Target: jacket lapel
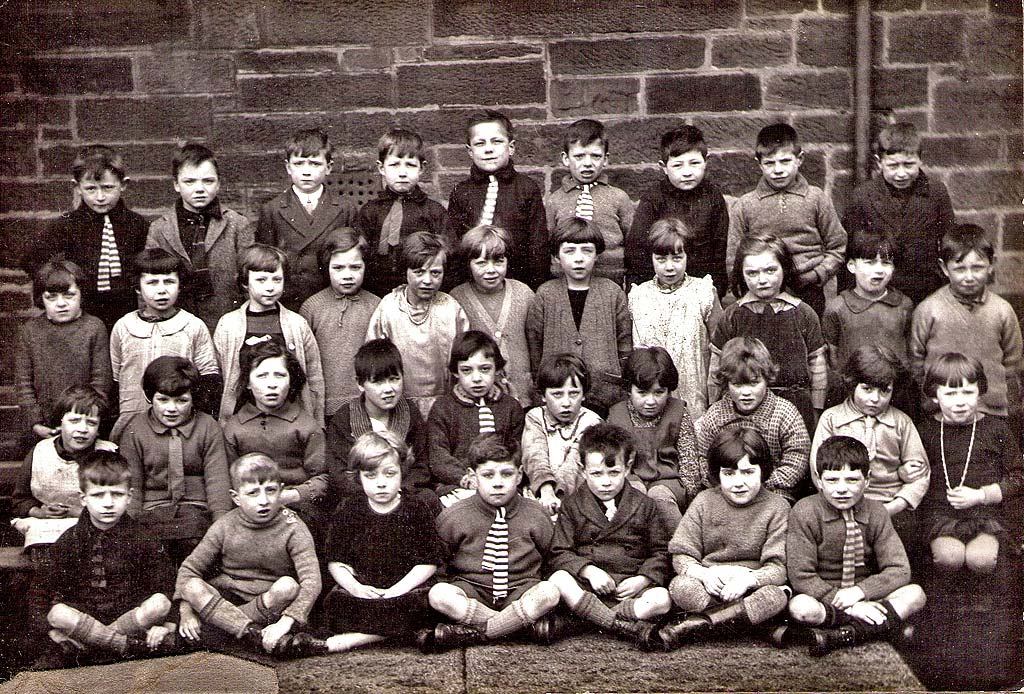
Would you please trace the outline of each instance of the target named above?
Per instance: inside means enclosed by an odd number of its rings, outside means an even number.
[[[227,220],[226,215],[222,214],[220,218],[210,218],[205,239],[206,253],[209,254],[215,242],[223,233],[227,225]]]

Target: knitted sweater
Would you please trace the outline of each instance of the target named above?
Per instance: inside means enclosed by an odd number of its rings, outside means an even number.
[[[776,468],[764,484],[767,489],[793,501],[796,488],[807,473],[810,447],[810,439],[802,418],[793,404],[767,390],[764,400],[751,414],[739,414],[730,398],[724,398],[713,404],[705,414],[695,423],[701,478],[708,484],[708,472],[707,455],[710,446],[723,426],[737,419],[748,420],[767,441]]]
[[[631,473],[646,482],[665,479],[679,479],[691,499],[703,487],[703,478],[697,455],[696,433],[685,404],[680,400],[670,397],[661,415],[653,420],[646,420],[639,415],[628,400],[617,403],[609,410],[608,422],[622,427],[631,432],[636,444],[636,460]]]
[[[364,290],[350,296],[342,296],[330,286],[308,298],[303,304],[299,313],[308,323],[315,337],[320,354],[326,393],[326,404],[325,413],[328,420],[345,402],[360,395],[353,364],[354,355],[363,344],[371,316],[380,302],[379,297]]]
[[[18,347],[15,354],[16,381],[18,392],[18,399],[26,429],[48,420],[55,400],[69,385],[89,384],[109,396],[112,384],[111,364],[107,330],[100,319],[84,313],[79,319],[66,323],[52,323],[44,315],[31,318],[22,325]]]
[[[266,592],[275,581],[284,576],[295,578],[299,584],[299,594],[282,613],[303,625],[321,591],[321,575],[312,536],[303,521],[291,510],[283,508],[273,520],[265,524],[254,524],[236,508],[215,522],[196,548],[182,564],[178,572],[174,600],[181,599],[184,584],[193,577],[206,580],[220,589],[228,589],[247,599],[253,599]]]
[[[535,494],[539,494],[541,486],[546,483],[554,484],[556,493],[560,496],[573,492],[582,482],[582,464],[580,460],[578,444],[583,432],[588,428],[602,422],[601,416],[582,406],[577,418],[564,426],[554,421],[543,405],[526,411],[522,440],[522,460],[529,487]]]
[[[726,498],[719,485],[700,493],[688,507],[669,544],[675,570],[680,575],[686,575],[687,567],[696,564],[706,567],[727,564],[742,566],[753,570],[757,586],[786,585],[786,565],[785,540],[790,507],[786,500],[763,488],[751,502],[743,506],[736,506]]]
[[[909,298],[891,287],[881,299],[873,300],[864,298],[852,290],[846,290],[828,301],[821,322],[822,335],[829,349],[830,366],[837,371],[842,369],[850,355],[863,345],[874,345],[888,347],[905,363],[907,362],[907,341],[913,304]]]

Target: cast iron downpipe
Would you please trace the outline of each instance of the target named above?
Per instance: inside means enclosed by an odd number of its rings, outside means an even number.
[[[870,175],[871,70],[872,54],[871,19],[871,0],[856,0],[856,21],[855,26],[856,48],[855,97],[855,152],[856,156],[855,175],[855,182],[860,183],[868,179]]]

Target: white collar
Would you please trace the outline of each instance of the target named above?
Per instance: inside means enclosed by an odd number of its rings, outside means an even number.
[[[305,205],[310,205],[315,207],[318,203],[325,190],[325,186],[321,185],[314,193],[307,193],[300,191],[297,187],[293,185],[292,190],[301,203]]]

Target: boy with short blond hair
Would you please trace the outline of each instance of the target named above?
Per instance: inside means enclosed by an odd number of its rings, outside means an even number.
[[[262,453],[248,453],[231,463],[231,497],[237,507],[214,523],[196,548],[182,564],[178,572],[174,600],[181,600],[180,634],[193,641],[200,638],[203,623],[208,623],[231,634],[253,647],[280,655],[298,656],[327,652],[322,642],[316,643],[305,633],[288,634],[294,626],[305,624],[322,587],[320,571],[312,536],[304,522],[292,511],[282,505],[280,495],[283,489],[280,470],[275,461]]]
[[[719,297],[724,296],[728,289],[726,254],[729,231],[729,214],[723,194],[718,186],[705,177],[708,149],[701,130],[689,124],[669,130],[661,136],[659,165],[665,177],[642,194],[626,244],[626,284],[640,284],[651,277],[651,245],[648,236],[652,225],[657,221],[668,218],[679,218],[692,233],[687,245],[687,274],[693,277],[711,276]]]
[[[360,207],[355,226],[366,240],[367,248],[366,254],[373,267],[373,272],[367,276],[366,289],[377,296],[383,296],[404,282],[404,270],[401,266],[401,241],[416,231],[428,231],[439,235],[444,233],[446,210],[440,203],[428,197],[419,184],[426,162],[423,139],[414,131],[402,128],[392,128],[378,140],[376,166],[384,185],[376,198]]]
[[[484,109],[471,115],[467,123],[467,147],[472,163],[469,177],[454,187],[449,200],[445,232],[446,241],[454,246],[469,229],[482,224],[498,226],[506,230],[510,237],[508,276],[521,281],[535,290],[548,276],[549,260],[545,254],[548,230],[540,186],[529,177],[516,171],[511,159],[516,149],[512,123],[502,112]],[[466,278],[458,267],[456,275],[451,276],[446,286],[455,286]]]
[[[804,157],[796,131],[789,124],[778,123],[762,128],[757,137],[755,155],[763,174],[754,190],[741,196],[734,206],[736,225],[734,236],[737,241],[754,234],[771,234],[782,240],[792,256],[795,276],[787,279],[791,291],[813,308],[819,317],[823,314],[825,303],[823,287],[838,271],[844,261],[847,237],[829,196],[820,188],[810,185],[799,172]]]
[[[182,306],[202,319],[212,332],[221,315],[238,306],[239,292],[234,280],[239,252],[254,242],[253,229],[245,216],[223,205],[217,196],[220,190],[219,168],[213,151],[198,143],[186,143],[175,153],[171,165],[174,189],[179,195],[172,210],[151,223],[146,242],[147,248],[161,248],[177,257],[188,276],[188,291],[183,298]]]
[[[899,122],[887,125],[879,133],[875,145],[875,160],[879,174],[856,188],[842,218],[844,227],[849,234],[867,230],[887,233],[893,238],[895,254],[901,267],[914,271],[897,273],[891,285],[907,296],[915,306],[943,285],[943,278],[938,267],[938,245],[943,235],[955,226],[954,212],[947,189],[940,179],[930,177],[921,170],[921,138],[914,124]],[[840,274],[840,288],[852,287],[852,281]]]
[[[548,230],[559,229],[573,219],[581,219],[597,227],[605,241],[605,251],[599,258],[595,268],[595,275],[610,279],[621,286],[624,275],[623,242],[633,222],[634,205],[625,191],[609,183],[608,176],[603,171],[608,162],[609,150],[608,138],[603,124],[593,119],[580,119],[568,126],[563,136],[561,162],[570,172],[562,178],[560,185],[544,197]],[[557,263],[552,263],[552,275],[558,278],[562,273]]]
[[[318,257],[327,233],[334,228],[354,225],[357,212],[355,205],[342,197],[336,188],[324,186],[324,181],[333,168],[333,148],[328,137],[323,131],[314,128],[297,131],[287,142],[285,148],[285,166],[292,185],[286,190],[262,206],[255,235],[255,242],[279,247],[288,257],[291,274],[281,302],[289,309],[297,312],[305,299],[327,286],[327,282],[320,270]]]

